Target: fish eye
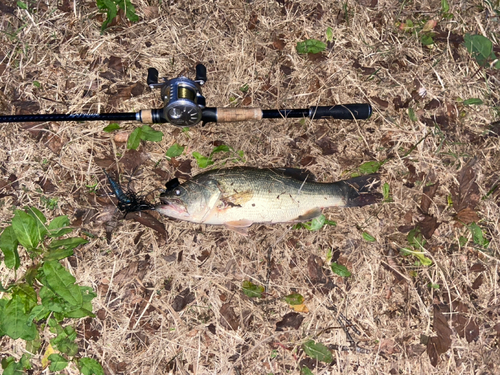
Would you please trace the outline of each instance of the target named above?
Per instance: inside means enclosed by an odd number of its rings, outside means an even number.
[[[175,189],[175,194],[176,196],[180,196],[181,194],[181,190],[179,189]]]

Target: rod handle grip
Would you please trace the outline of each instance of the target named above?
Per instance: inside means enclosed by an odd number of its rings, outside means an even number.
[[[217,108],[216,115],[216,123],[229,122],[235,122],[257,120],[262,120],[262,110],[259,108]]]

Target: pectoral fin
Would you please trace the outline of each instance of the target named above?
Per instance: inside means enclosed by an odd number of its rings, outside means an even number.
[[[309,221],[321,215],[322,213],[321,209],[317,208],[315,208],[308,211],[303,214],[292,220],[290,221],[293,222],[302,222]]]
[[[248,228],[254,223],[246,219],[240,219],[242,220],[232,221],[224,223],[225,227],[242,235],[247,236],[248,234]]]

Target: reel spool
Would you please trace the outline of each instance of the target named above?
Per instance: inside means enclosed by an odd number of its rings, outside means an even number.
[[[183,76],[169,80],[164,79],[164,82],[158,84],[158,71],[154,68],[149,68],[147,82],[151,88],[161,88],[161,97],[164,102],[164,106],[162,110],[162,114],[156,113],[164,118],[167,122],[176,126],[187,127],[193,126],[200,122],[202,118],[202,112],[205,107],[205,99],[201,91],[201,87],[206,81],[206,67],[199,63],[196,67],[196,77],[194,81],[188,78]]]

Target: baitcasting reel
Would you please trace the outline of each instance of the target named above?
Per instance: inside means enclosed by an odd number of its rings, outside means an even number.
[[[183,76],[169,80],[163,78],[164,82],[158,84],[158,71],[154,68],[149,68],[148,73],[147,82],[150,88],[161,88],[161,97],[165,105],[162,110],[152,111],[152,115],[156,118],[151,118],[151,122],[155,123],[160,122],[167,122],[174,125],[183,127],[196,125],[202,118],[202,111],[205,107],[205,99],[201,92],[201,87],[206,81],[206,67],[199,63],[196,67],[196,77],[194,81]],[[144,113],[140,119],[144,122]]]
[[[331,106],[317,106],[304,109],[289,109],[263,110],[259,108],[220,108],[206,107],[205,99],[201,91],[201,87],[206,81],[206,67],[199,63],[196,67],[196,76],[194,81],[183,76],[169,80],[163,78],[163,82],[158,82],[158,71],[154,68],[148,68],[147,84],[152,88],[160,88],[164,107],[159,109],[147,109],[134,113],[67,114],[51,114],[0,116],[0,122],[31,122],[54,121],[138,121],[144,123],[169,123],[176,126],[187,127],[194,126],[201,121],[203,125],[209,122],[219,123],[258,120],[265,118],[300,118],[319,119],[323,118],[344,119],[366,119],[370,117],[372,109],[370,104],[350,104]]]

